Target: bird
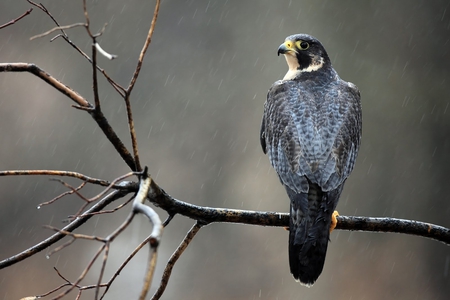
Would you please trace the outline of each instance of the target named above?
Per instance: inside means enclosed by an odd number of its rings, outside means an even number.
[[[296,34],[287,37],[278,49],[278,55],[283,54],[288,66],[288,71],[282,80],[276,81],[269,89],[264,107],[260,133],[260,140],[263,151],[268,157],[290,199],[289,236],[288,250],[290,270],[295,280],[306,286],[311,287],[322,273],[330,234],[336,225],[338,214],[335,210],[346,180],[354,168],[356,158],[359,150],[362,133],[362,112],[359,89],[352,83],[342,80],[332,66],[329,56],[320,41],[311,35],[303,34]]]

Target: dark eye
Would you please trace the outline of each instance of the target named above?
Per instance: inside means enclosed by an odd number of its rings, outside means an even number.
[[[300,50],[305,50],[309,48],[309,43],[308,43],[304,41],[303,40],[300,44]]]

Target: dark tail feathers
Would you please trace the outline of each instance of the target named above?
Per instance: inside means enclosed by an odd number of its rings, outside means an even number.
[[[337,204],[342,188],[329,192],[322,192],[319,186],[314,184],[310,184],[309,194],[303,193],[298,194],[287,188],[289,197],[291,201],[290,215],[289,254],[290,269],[295,279],[307,286],[312,286],[322,272],[324,264],[329,238],[329,231],[331,220],[331,216]]]

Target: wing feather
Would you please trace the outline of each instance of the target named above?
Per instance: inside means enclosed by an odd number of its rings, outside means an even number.
[[[264,152],[268,154],[270,162],[277,172],[282,183],[298,193],[303,192],[308,192],[308,180],[319,185],[325,191],[334,190],[344,182],[353,169],[360,143],[361,133],[361,114],[360,97],[358,89],[352,84],[338,79],[325,89],[303,88],[304,82],[288,81],[276,81],[268,93],[261,128],[261,143]]]

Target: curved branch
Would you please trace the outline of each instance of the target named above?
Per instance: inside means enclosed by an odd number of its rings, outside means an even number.
[[[436,240],[448,245],[450,245],[450,229],[434,224],[412,220],[382,217],[381,218],[375,217],[338,216],[337,218],[338,222],[336,228],[337,229],[353,231],[384,232],[399,233],[424,237]]]
[[[79,106],[87,108],[92,108],[92,105],[84,98],[69,87],[65,85],[56,79],[45,71],[34,64],[24,63],[0,63],[0,72],[28,72],[40,78],[52,86],[75,102]]]
[[[9,26],[14,24],[23,18],[28,15],[32,12],[33,8],[28,9],[25,13],[24,13],[20,16],[2,25],[0,25],[0,29],[2,29]]]
[[[74,101],[78,105],[77,108],[81,108],[89,112],[92,118],[96,121],[98,125],[120,155],[133,172],[136,170],[136,165],[133,157],[120,139],[114,131],[101,111],[95,110],[92,104],[69,87],[65,85],[34,64],[24,63],[0,63],[0,72],[28,72],[40,78]]]
[[[205,224],[216,222],[239,223],[253,225],[289,227],[289,214],[285,213],[271,212],[263,212],[232,209],[204,207],[191,204],[175,199],[166,193],[153,181],[149,193],[149,198],[151,202],[165,210],[171,215],[180,214],[195,220],[204,222]],[[428,223],[409,220],[390,218],[359,217],[353,216],[338,216],[336,229],[357,231],[386,232],[400,233],[425,237],[439,241],[444,243],[450,246],[450,229],[440,226]]]
[[[21,261],[45,249],[68,235],[62,232],[71,232],[83,224],[92,217],[94,212],[98,212],[112,202],[124,196],[130,192],[135,183],[124,183],[124,186],[129,186],[130,190],[117,190],[112,192],[103,198],[103,199],[93,206],[83,214],[63,228],[60,232],[56,233],[43,241],[18,254],[1,261],[0,262],[0,269],[4,268]]]
[[[105,180],[93,178],[77,172],[66,171],[54,170],[9,170],[7,171],[0,171],[0,176],[11,176],[34,175],[41,175],[54,176],[71,177],[79,179],[89,183],[96,184],[103,186],[109,186],[111,183]],[[119,188],[119,186],[113,186]]]
[[[151,299],[156,300],[160,299],[166,288],[172,272],[173,267],[198,232],[204,225],[199,222],[197,222],[189,231],[183,240],[172,255],[167,263],[162,276],[160,285],[155,293]]]
[[[125,92],[124,98],[126,106],[127,116],[130,134],[131,138],[135,164],[136,171],[140,171],[142,170],[140,162],[137,140],[132,113],[130,98],[130,95],[134,87],[142,66],[144,58],[151,41],[155,27],[159,11],[160,4],[160,0],[156,0],[152,21],[144,44],[138,59],[138,62],[135,70],[132,76],[132,78]]]

